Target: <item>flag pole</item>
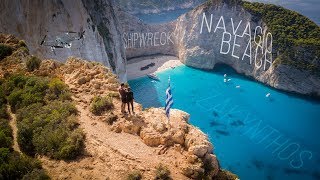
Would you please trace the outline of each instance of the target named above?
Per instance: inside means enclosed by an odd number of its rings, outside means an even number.
[[[170,81],[170,76],[169,74],[168,81],[168,87],[170,90],[171,92]],[[169,113],[167,117],[168,117],[168,123],[170,127],[170,110],[169,108]],[[171,107],[170,106],[170,108],[171,108]]]
[[[168,119],[168,123],[170,127],[170,110],[173,104],[173,99],[171,91],[170,82],[170,75],[168,78],[168,87],[166,91],[166,95],[165,108],[165,112]]]

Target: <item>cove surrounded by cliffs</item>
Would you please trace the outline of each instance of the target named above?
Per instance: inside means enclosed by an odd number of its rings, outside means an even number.
[[[179,0],[165,1],[151,0],[135,1],[89,0],[74,1],[64,0],[32,1],[6,0],[1,4],[0,33],[10,34],[24,40],[19,46],[28,46],[23,50],[42,59],[54,59],[63,63],[72,56],[101,63],[109,68],[117,77],[105,83],[99,83],[95,88],[105,92],[101,85],[113,82],[127,82],[130,72],[149,74],[141,69],[144,65],[141,60],[134,70],[129,68],[134,58],[153,60],[152,69],[167,63],[169,70],[157,73],[162,81],[158,82],[145,78],[133,79],[129,83],[135,94],[136,101],[146,107],[164,107],[168,75],[172,80],[172,91],[175,104],[172,108],[184,110],[191,115],[190,123],[198,127],[207,134],[215,148],[209,159],[219,159],[221,168],[232,171],[242,179],[320,179],[320,146],[318,136],[320,102],[312,98],[320,96],[320,30],[318,16],[298,12],[311,12],[304,5],[309,3],[318,15],[317,2],[302,3],[291,10],[270,4],[252,3],[245,0],[198,0],[185,4]],[[206,168],[204,164],[197,167],[193,164],[194,171],[187,175],[199,175]],[[266,67],[251,63],[251,56],[256,60],[263,59],[268,63]],[[154,55],[175,57],[159,63]],[[91,75],[87,74],[77,83],[81,85],[86,81],[92,81]],[[174,68],[168,60],[177,60],[185,65]],[[81,170],[81,168],[68,168],[69,176],[81,174],[73,170]],[[88,132],[105,132],[96,128],[96,123],[90,123],[95,127]],[[88,108],[91,100],[78,99],[85,103],[84,108]],[[170,157],[169,162],[175,165],[175,173],[181,173],[176,167],[180,167],[172,162]],[[136,162],[144,165],[154,159]],[[78,35],[71,43],[70,34]],[[49,68],[57,68],[55,64],[44,65]],[[159,121],[159,117],[151,116],[151,120]],[[112,89],[117,93],[117,86],[108,86]],[[105,143],[105,137],[101,135],[101,143]],[[127,159],[121,163],[134,159],[126,155]],[[89,136],[94,142],[98,136]],[[7,71],[6,64],[0,70]],[[118,168],[107,172],[119,172]],[[189,153],[196,150],[185,148]],[[265,41],[260,37],[271,37]],[[284,92],[291,92],[302,95],[289,94]],[[129,168],[125,168],[121,171],[127,172]],[[42,44],[45,40],[52,43]],[[85,91],[92,92],[87,86]],[[140,18],[136,15],[144,12]],[[130,41],[134,46],[127,46]],[[98,147],[105,147],[99,144],[94,145]],[[215,170],[221,169],[217,164]],[[160,17],[153,12],[161,13]],[[258,48],[263,44],[266,48]],[[132,143],[132,138],[126,140]],[[246,38],[237,38],[246,35]],[[124,148],[129,151],[133,149]],[[140,109],[140,105],[135,108]]]
[[[129,81],[135,95],[135,100],[146,108],[151,107],[163,107],[165,100],[165,91],[168,85],[167,80],[170,75],[174,104],[173,108],[180,109],[190,114],[190,123],[198,127],[207,134],[214,145],[214,152],[219,158],[221,166],[237,174],[242,179],[272,179],[276,180],[287,179],[297,179],[314,180],[320,178],[319,159],[320,146],[317,139],[319,132],[320,101],[283,92],[269,87],[238,74],[228,66],[222,65],[217,66],[213,71],[207,71],[191,68],[183,65],[173,69],[165,70],[157,74],[161,81],[154,81],[146,77],[139,78]],[[224,73],[231,80],[224,83]],[[266,97],[269,92],[270,96]]]

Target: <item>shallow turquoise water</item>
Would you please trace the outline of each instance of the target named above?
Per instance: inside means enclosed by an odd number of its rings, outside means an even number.
[[[156,82],[146,77],[128,81],[135,95],[135,100],[140,103],[146,108],[152,106],[163,107],[165,100],[165,90],[167,86],[167,80],[170,74],[174,104],[173,108],[181,109],[191,114],[190,123],[198,127],[207,134],[214,145],[214,153],[218,156],[221,166],[239,175],[241,180],[259,180],[268,179],[281,180],[288,179],[295,180],[302,179],[307,180],[320,179],[320,143],[319,139],[320,115],[320,102],[292,95],[275,90],[237,74],[230,68],[226,66],[220,66],[212,71],[203,71],[185,66],[181,66],[157,74],[162,81]],[[227,83],[223,82],[225,72],[231,80]],[[271,94],[269,98],[265,97],[267,93]]]

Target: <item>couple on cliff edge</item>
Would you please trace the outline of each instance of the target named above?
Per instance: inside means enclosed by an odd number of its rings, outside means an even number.
[[[126,88],[125,87],[124,83],[121,83],[121,84],[118,90],[121,98],[121,112],[124,114],[126,114],[125,107],[126,103],[128,107],[128,111],[130,115],[131,114],[130,107],[131,105],[132,113],[135,114],[133,104],[134,99],[133,92],[132,92],[130,87]]]

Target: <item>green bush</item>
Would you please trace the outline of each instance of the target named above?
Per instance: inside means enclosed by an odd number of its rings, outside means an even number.
[[[3,164],[8,161],[9,155],[10,155],[10,151],[9,148],[0,148],[0,164]]]
[[[6,95],[5,91],[7,91],[9,95],[11,95],[9,99],[11,103],[19,104],[20,102],[16,100],[21,98],[19,96],[15,96],[10,94],[20,94],[16,93],[24,90],[19,88],[24,88],[28,85],[28,86],[32,86],[26,77],[19,75],[10,77],[5,81],[1,80],[0,83],[0,179],[50,179],[41,168],[40,162],[30,157],[26,156],[12,150],[13,140],[12,130],[9,124],[9,116],[6,109]],[[21,96],[22,100],[24,98]]]
[[[22,123],[18,123],[18,139],[17,139],[20,149],[25,153],[29,155],[34,155],[35,153],[34,148],[35,148],[32,142],[33,134],[33,128],[30,124],[21,122]]]
[[[49,104],[44,106],[38,103],[21,109],[17,111],[18,131],[18,141],[20,146],[23,151],[31,155],[36,153],[48,156],[57,159],[73,159],[83,151],[84,135],[80,129],[76,129],[78,124],[75,119],[75,115],[77,114],[77,110],[73,104],[69,102],[54,101]]]
[[[156,168],[155,175],[155,179],[158,180],[168,180],[173,179],[170,176],[170,172],[168,168],[165,166],[161,164],[159,164]]]
[[[8,119],[9,115],[7,113],[5,104],[1,104],[2,106],[0,108],[0,148],[10,148],[12,145],[12,141],[13,137],[12,134],[12,130],[10,126],[9,125],[9,121]]]
[[[0,119],[3,118],[4,119],[8,119],[9,117],[9,115],[7,113],[5,104],[3,104],[0,108]]]
[[[15,110],[19,108],[21,106],[22,96],[23,93],[22,90],[15,90],[15,91],[11,93],[8,97],[8,102],[11,107],[12,107],[12,111],[15,112]]]
[[[27,46],[24,40],[20,40],[18,43],[19,46],[22,47],[27,47]]]
[[[106,111],[111,110],[114,106],[112,100],[112,98],[110,97],[95,96],[92,101],[90,110],[91,110],[92,113],[96,115],[100,115]]]
[[[43,78],[32,76],[15,75],[8,80],[4,85],[6,90],[8,93],[8,103],[12,106],[14,113],[16,109],[22,108],[34,103],[40,103],[45,104],[45,101],[62,100],[62,101],[71,100],[71,94],[67,86],[60,80],[56,78],[53,79]],[[1,99],[1,93],[0,96]]]
[[[10,148],[12,145],[12,138],[7,136],[1,129],[0,132],[0,148]]]
[[[14,85],[17,86],[12,88],[14,88],[11,92],[8,97],[8,101],[14,112],[18,109],[29,105],[35,103],[44,103],[44,98],[46,94],[46,90],[48,89],[48,79],[44,78],[45,79],[42,79],[38,77],[27,77],[21,78],[20,76],[19,80],[19,84],[17,85],[13,82],[8,81],[9,87],[12,89],[10,86]],[[23,79],[24,81],[20,80]]]
[[[112,125],[118,118],[117,115],[116,115],[111,112],[111,113],[108,114],[105,120],[105,121],[108,125]]]
[[[134,171],[129,174],[128,175],[127,180],[141,180],[142,178],[141,172],[139,171]]]
[[[0,84],[0,106],[4,105],[5,103],[6,105],[6,96],[4,91],[3,86],[4,85]]]
[[[84,138],[83,131],[79,129],[77,129],[71,133],[63,145],[59,150],[59,152],[57,158],[60,159],[73,159],[77,157],[78,155],[82,153],[82,151],[84,144]]]
[[[29,49],[26,47],[20,47],[19,50],[24,53],[27,54],[29,54]]]
[[[57,78],[52,78],[48,85],[47,95],[46,93],[46,99],[51,101],[59,99],[63,101],[67,100],[71,100],[71,94],[69,90],[67,85],[59,79]]]
[[[2,83],[3,94],[7,95],[7,99],[12,111],[16,112],[18,131],[18,142],[22,151],[29,155],[40,154],[45,155],[57,159],[73,159],[83,151],[84,134],[78,127],[79,124],[76,117],[78,112],[71,100],[71,95],[67,85],[60,80],[56,78],[51,79],[47,78],[33,76],[13,75],[7,79],[7,81]],[[10,143],[4,137],[0,140]],[[0,90],[0,101],[2,96]],[[2,112],[0,108],[0,113]]]
[[[11,137],[12,137],[12,132],[11,128],[9,124],[9,120],[8,119],[4,119],[0,118],[0,131],[2,131],[6,136]]]
[[[4,179],[19,179],[23,178],[23,176],[31,172],[36,169],[41,169],[41,165],[40,162],[30,157],[23,155],[22,155],[17,152],[12,152],[7,148],[0,148],[0,177]]]
[[[35,56],[33,56],[29,58],[26,62],[26,66],[28,71],[33,71],[39,68],[41,64],[41,60]]]
[[[299,69],[309,70],[313,72],[319,72],[319,66],[317,67],[318,62],[320,53],[320,48],[319,44],[320,40],[320,27],[315,23],[306,17],[294,11],[289,10],[276,5],[259,3],[254,3],[243,1],[243,7],[252,14],[254,18],[262,19],[267,25],[273,37],[273,46],[280,54],[277,64],[285,64],[293,66]],[[303,53],[307,51],[313,56],[308,57],[307,53]],[[304,59],[307,59],[307,62],[303,62]],[[303,50],[298,51],[302,48]],[[302,56],[298,54],[303,54]]]
[[[23,75],[17,74],[13,75],[11,75],[2,85],[3,90],[4,94],[8,96],[14,89],[22,89],[26,83],[27,79],[27,77]]]
[[[110,93],[109,91],[107,96],[114,98],[120,99],[120,94],[118,92],[110,91]]]
[[[7,45],[0,43],[0,60],[1,60],[8,56],[12,54],[13,51],[11,47]]]
[[[22,180],[49,180],[50,178],[43,169],[34,169],[33,171],[23,176]]]
[[[48,177],[45,173],[44,171],[40,170],[41,167],[40,162],[30,157],[26,156],[14,151],[11,149],[12,143],[12,131],[9,125],[9,123],[7,119],[0,119],[0,179],[21,179],[24,175],[29,173],[33,171],[38,172],[42,171],[41,177]],[[35,175],[34,172],[33,175]],[[37,176],[32,176],[35,177]]]
[[[40,154],[45,154],[50,157],[57,159],[73,159],[82,153],[83,144],[84,140],[83,132],[79,129],[74,131],[66,130],[64,129],[67,128],[62,126],[55,129],[50,125],[44,128],[40,133],[41,134],[35,134],[33,140],[33,144],[34,142],[36,152]]]

